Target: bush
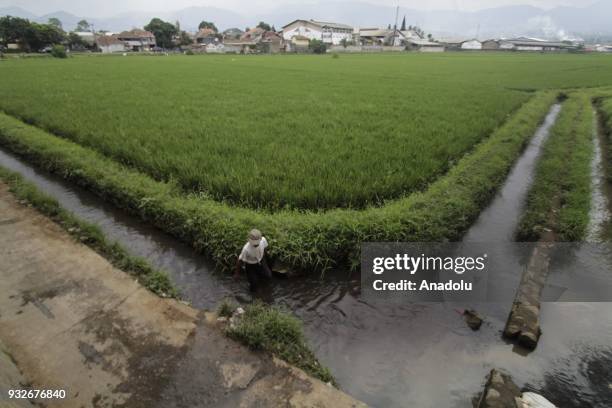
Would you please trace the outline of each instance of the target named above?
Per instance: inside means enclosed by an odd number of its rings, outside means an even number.
[[[327,46],[324,42],[319,40],[314,39],[309,41],[309,48],[313,53],[318,54],[325,54],[327,50]]]
[[[226,328],[226,334],[230,337],[245,344],[251,349],[268,351],[289,363],[298,367],[324,382],[332,382],[335,386],[335,380],[329,370],[320,364],[306,343],[301,322],[293,316],[275,307],[265,305],[259,301],[245,307],[245,313],[235,326]]]
[[[185,55],[194,55],[194,52],[191,50],[187,50],[185,53]]]
[[[54,45],[51,50],[51,55],[56,58],[59,58],[64,59],[68,57],[65,47],[62,45]]]

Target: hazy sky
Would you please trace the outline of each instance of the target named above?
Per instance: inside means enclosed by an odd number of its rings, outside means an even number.
[[[311,3],[317,2],[310,0],[228,0],[221,1],[209,0],[174,0],[170,1],[158,0],[0,0],[0,7],[13,6],[18,6],[37,14],[42,14],[62,10],[81,16],[96,16],[105,17],[128,11],[171,11],[191,6],[208,6],[232,10],[241,13],[249,13],[257,11],[269,11],[285,5]],[[365,2],[394,6],[398,4],[402,7],[420,9],[445,9],[474,10],[505,5],[512,5],[523,4],[546,8],[562,5],[585,6],[595,1],[593,0],[398,0],[359,0]],[[350,0],[335,0],[350,3]]]

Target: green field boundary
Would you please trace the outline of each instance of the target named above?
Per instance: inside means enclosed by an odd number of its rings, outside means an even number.
[[[612,201],[612,114],[612,92],[610,93],[598,96],[595,101],[599,122],[604,160],[605,177],[607,184],[607,189],[608,199]],[[605,225],[604,230],[605,239],[612,240],[612,220],[608,220]],[[608,210],[612,212],[612,206]]]
[[[198,251],[208,255],[222,267],[233,264],[248,230],[259,227],[269,239],[271,256],[291,267],[308,271],[319,271],[338,266],[358,267],[361,243],[390,241],[429,242],[458,239],[492,198],[513,164],[535,132],[557,97],[555,90],[537,93],[500,127],[425,191],[392,201],[383,206],[361,210],[336,209],[321,213],[284,210],[271,214],[255,210],[234,207],[193,195],[185,195],[176,183],[155,181],[150,177],[126,167],[94,151],[53,135],[5,114],[0,114],[0,144],[38,166],[92,191],[103,198],[190,244]]]
[[[117,242],[109,241],[99,227],[95,225],[80,219],[65,209],[53,198],[43,193],[33,184],[23,179],[21,175],[0,166],[0,180],[9,185],[9,190],[22,204],[31,206],[54,221],[76,240],[88,246],[108,260],[112,264],[119,269],[129,273],[137,278],[139,283],[161,297],[167,297],[178,298],[178,292],[166,272],[154,268],[142,258],[131,256],[125,248]]]
[[[591,198],[591,163],[593,155],[593,133],[594,115],[591,96],[585,92],[576,92],[570,94],[547,141],[543,147],[543,152],[536,169],[533,184],[528,195],[527,207],[519,224],[517,235],[520,240],[534,241],[539,239],[545,230],[550,230],[554,233],[556,241],[567,242],[579,241],[585,237],[589,221]]]

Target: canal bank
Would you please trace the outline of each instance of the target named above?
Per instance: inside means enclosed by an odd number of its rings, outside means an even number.
[[[67,397],[60,401],[45,401],[49,406],[74,407],[112,407],[275,406],[308,407],[312,406],[355,407],[364,405],[345,394],[266,354],[253,352],[225,337],[213,316],[171,299],[160,298],[138,284],[132,277],[117,269],[92,250],[77,242],[56,224],[32,209],[23,206],[9,193],[6,185],[0,183],[0,294],[0,342],[3,346],[2,367],[11,367],[13,374],[2,377],[4,388],[65,390]],[[2,395],[0,401],[3,405],[8,396]]]

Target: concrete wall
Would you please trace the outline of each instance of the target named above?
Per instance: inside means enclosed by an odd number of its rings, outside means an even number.
[[[443,47],[424,46],[418,49],[419,52],[430,53],[436,53],[445,52],[445,48]]]
[[[340,45],[336,45],[338,46],[333,46],[328,49],[327,53],[366,53],[389,52],[401,52],[406,51],[405,47],[399,46],[383,46],[375,45],[353,46],[347,46],[346,48]]]
[[[125,48],[123,44],[110,44],[112,45],[100,46],[99,47],[102,53],[113,53],[126,52]]]

